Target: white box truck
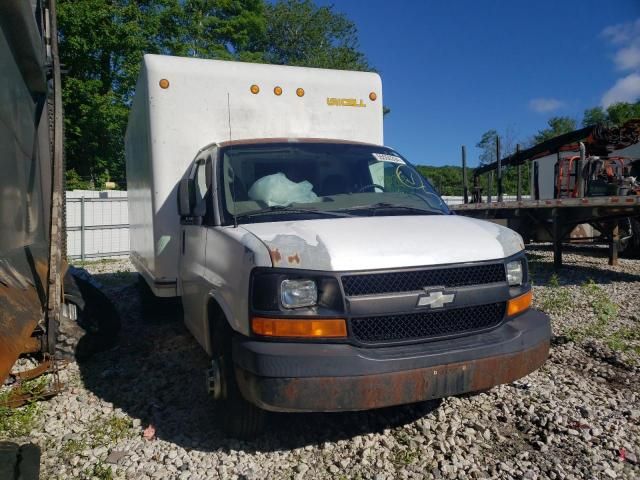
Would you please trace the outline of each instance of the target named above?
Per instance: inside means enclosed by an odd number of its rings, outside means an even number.
[[[400,153],[383,145],[382,90],[378,74],[145,55],[127,129],[126,152],[131,232],[131,259],[155,296],[181,298],[186,326],[212,358],[207,387],[228,411],[222,422],[231,435],[248,438],[259,433],[266,411],[296,412],[362,410],[421,401],[485,389],[520,378],[539,367],[548,356],[550,329],[548,316],[531,309],[531,289],[522,239],[516,232],[494,224],[453,215],[427,180]]]

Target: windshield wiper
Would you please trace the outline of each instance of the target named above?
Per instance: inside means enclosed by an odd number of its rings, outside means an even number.
[[[390,203],[386,202],[380,202],[374,204],[366,205],[362,205],[341,209],[338,211],[347,211],[370,210],[374,212],[381,209],[386,209],[390,210],[397,209],[408,211],[418,212],[422,214],[431,215],[445,215],[442,211],[410,206]]]
[[[323,215],[335,217],[350,217],[354,216],[347,213],[342,213],[334,211],[328,211],[288,206],[282,206],[277,205],[269,207],[236,215],[235,214],[236,219],[243,218],[250,218],[256,216],[278,213],[309,213],[319,215]]]

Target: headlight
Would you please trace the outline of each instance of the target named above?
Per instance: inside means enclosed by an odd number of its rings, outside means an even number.
[[[317,303],[318,293],[315,281],[311,280],[283,280],[281,284],[281,303],[286,308],[291,308],[306,307],[314,305]]]
[[[510,286],[515,286],[523,284],[523,264],[522,260],[517,260],[510,262],[506,265],[507,281]]]

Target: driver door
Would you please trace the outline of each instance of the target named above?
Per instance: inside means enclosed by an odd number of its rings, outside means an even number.
[[[179,285],[182,299],[185,324],[199,343],[206,349],[206,305],[209,288],[205,280],[207,232],[212,214],[211,185],[211,157],[208,155],[196,160],[189,175],[193,189],[192,196],[194,200],[191,215],[187,216],[181,216],[181,237]]]

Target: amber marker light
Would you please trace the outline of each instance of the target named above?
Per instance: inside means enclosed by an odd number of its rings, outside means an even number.
[[[170,84],[169,80],[163,78],[163,79],[160,80],[159,83],[160,88],[165,89],[169,88]]]
[[[276,86],[274,89],[274,94],[278,96],[282,95],[283,91],[283,90],[280,86]]]
[[[523,312],[530,308],[532,301],[532,292],[531,290],[526,293],[512,299],[508,300],[507,315],[509,316],[513,316]]]
[[[347,337],[346,323],[344,319],[293,319],[254,317],[252,319],[252,331],[257,335],[273,337],[319,338],[332,338]]]
[[[303,97],[305,93],[304,89],[302,88],[297,88],[296,91],[297,96],[299,97]]]
[[[369,95],[369,98],[371,101],[375,101],[377,98],[377,94],[375,92],[371,92]]]
[[[258,94],[260,90],[259,86],[255,84],[252,84],[250,88],[251,93],[256,94]]]

